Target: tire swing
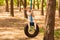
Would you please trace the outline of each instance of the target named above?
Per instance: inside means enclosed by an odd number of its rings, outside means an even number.
[[[36,25],[36,29],[35,29],[33,34],[30,34],[28,30],[29,30],[29,26],[27,24],[26,27],[24,29],[25,35],[31,38],[36,37],[39,33],[39,28],[37,24]],[[34,25],[31,23],[32,24],[31,27]],[[30,31],[31,31],[31,30],[30,29]]]
[[[26,36],[31,38],[36,37],[39,33],[39,28],[37,24],[36,23],[36,27],[35,28],[34,22],[31,22],[33,18],[32,17],[31,15],[31,20],[29,24],[30,24],[30,29],[28,24],[27,24],[24,29],[24,32]],[[30,5],[30,9],[32,9],[32,0],[30,0],[31,4]]]

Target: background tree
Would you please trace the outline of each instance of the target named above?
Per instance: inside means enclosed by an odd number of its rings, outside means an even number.
[[[19,7],[19,0],[17,0],[17,7]]]
[[[55,19],[55,14],[56,4],[56,0],[47,0],[47,9],[46,22],[46,29],[44,37],[44,40],[54,40],[54,31]]]
[[[29,18],[27,16],[27,10],[26,9],[27,5],[26,0],[24,0],[24,12],[25,18]]]
[[[60,0],[58,1],[58,5],[59,15],[60,18]]]
[[[6,4],[6,12],[9,12],[8,0],[5,0]]]
[[[13,0],[11,0],[10,3],[11,8],[9,9],[11,9],[10,12],[12,17],[14,17],[14,11],[13,4]]]
[[[19,0],[20,7],[19,11],[21,11],[21,6],[24,5],[24,1],[23,0]]]
[[[37,0],[37,7],[39,10],[39,0]]]
[[[41,0],[41,15],[44,15],[44,7],[43,9],[44,5],[44,0]]]
[[[33,9],[35,9],[35,0],[33,2]]]
[[[21,11],[21,0],[19,0],[19,6],[20,4],[19,8],[20,7],[19,11]]]

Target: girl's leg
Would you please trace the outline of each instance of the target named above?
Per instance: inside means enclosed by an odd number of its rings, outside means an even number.
[[[28,18],[28,25],[30,31],[30,20]]]
[[[30,31],[30,17],[28,15],[28,25]]]
[[[36,30],[36,22],[34,20],[34,24]]]
[[[30,31],[30,22],[28,22],[28,25]]]

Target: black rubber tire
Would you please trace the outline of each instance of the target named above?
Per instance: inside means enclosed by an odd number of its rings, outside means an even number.
[[[39,29],[38,25],[36,25],[36,29],[34,33],[32,34],[31,35],[28,31],[28,25],[27,24],[25,28],[24,29],[24,31],[26,36],[31,38],[36,37],[39,33]]]

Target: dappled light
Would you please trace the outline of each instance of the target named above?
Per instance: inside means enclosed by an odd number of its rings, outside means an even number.
[[[60,0],[47,0],[49,1],[45,0],[0,0],[0,40],[60,40],[60,35],[59,37],[60,33]]]

